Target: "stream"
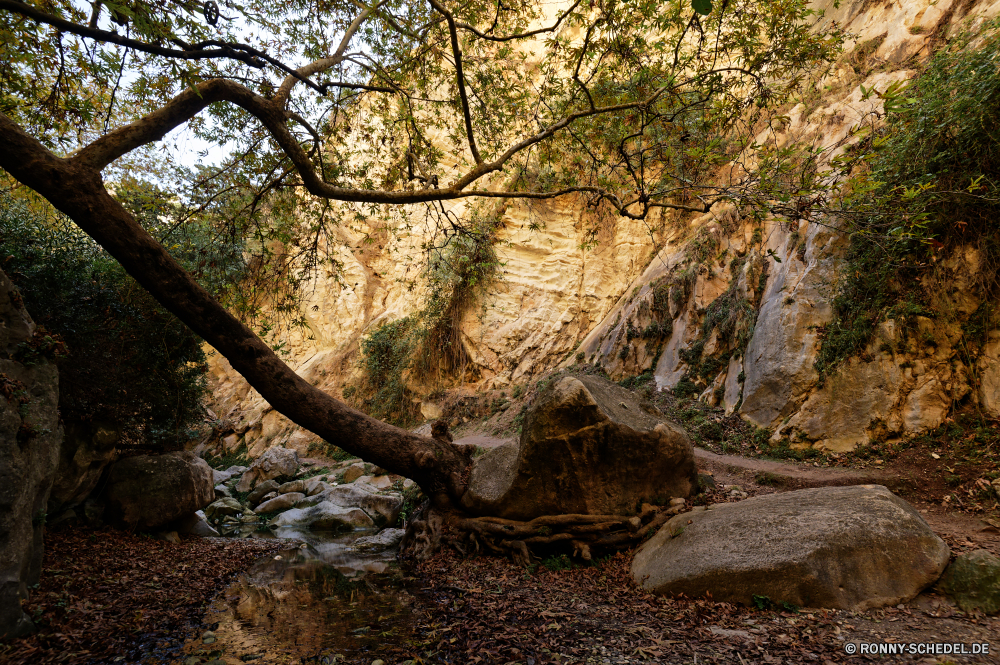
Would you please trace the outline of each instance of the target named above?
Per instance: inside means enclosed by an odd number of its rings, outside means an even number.
[[[396,549],[373,553],[353,551],[352,542],[376,531],[355,531],[344,535],[281,528],[275,533],[259,533],[254,536],[293,539],[288,547],[253,565],[219,594],[206,611],[201,632],[185,642],[180,662],[186,665],[233,665],[247,663],[295,665],[302,662],[326,665],[355,662],[369,664],[391,653],[389,664],[403,661],[411,641],[413,621],[410,609],[413,598],[395,561]]]

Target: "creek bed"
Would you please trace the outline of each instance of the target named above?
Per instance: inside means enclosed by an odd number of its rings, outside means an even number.
[[[414,599],[395,561],[396,550],[373,553],[355,551],[350,545],[361,536],[373,535],[376,531],[357,531],[341,534],[282,529],[272,535],[289,541],[288,547],[254,564],[218,595],[205,613],[202,630],[185,642],[181,662],[187,665],[205,663],[233,665],[249,662],[263,664],[332,663],[370,663],[380,657],[390,664],[403,661],[411,643],[414,623],[410,609]],[[254,536],[271,537],[266,531]]]

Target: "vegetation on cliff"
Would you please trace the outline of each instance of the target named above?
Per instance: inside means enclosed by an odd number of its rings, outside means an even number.
[[[910,336],[917,335],[914,317],[945,317],[963,327],[966,361],[972,361],[995,323],[995,301],[1000,281],[1000,233],[995,222],[1000,210],[1000,75],[994,63],[1000,52],[1000,38],[995,27],[985,29],[978,38],[963,33],[933,56],[922,71],[908,86],[897,85],[880,94],[885,98],[886,122],[878,125],[872,117],[861,140],[835,162],[846,177],[842,213],[851,239],[843,285],[834,302],[836,318],[826,329],[817,367],[823,374],[845,359],[865,352],[881,323],[891,319],[902,323]],[[943,309],[931,300],[939,293],[948,293],[946,260],[952,254],[974,250],[975,292],[981,303],[974,313]]]

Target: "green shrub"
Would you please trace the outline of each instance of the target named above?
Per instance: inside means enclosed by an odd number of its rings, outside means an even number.
[[[61,416],[68,426],[96,423],[117,428],[123,432],[123,443],[159,450],[179,449],[194,433],[193,427],[201,420],[201,400],[205,392],[205,360],[200,338],[154,300],[111,257],[61,215],[40,213],[6,194],[0,196],[0,254],[7,258],[4,269],[21,293],[24,303],[35,322],[65,342],[69,356],[59,361]],[[209,255],[200,253],[199,245],[206,230],[192,227],[178,230],[174,245],[184,263],[183,251],[189,250],[198,261]]]
[[[1000,285],[1000,231],[995,222],[1000,212],[1000,72],[995,64],[1000,54],[1000,42],[993,26],[985,31],[982,46],[970,48],[971,35],[960,36],[930,59],[924,71],[906,88],[895,86],[883,92],[888,123],[882,130],[870,133],[850,153],[834,160],[841,168],[852,173],[843,191],[844,217],[851,239],[842,286],[833,303],[836,318],[822,330],[823,342],[815,367],[823,374],[847,358],[864,352],[882,321],[896,319],[905,326],[916,316],[932,316],[926,286],[939,268],[937,258],[964,245],[980,248],[979,294],[986,300],[995,299]],[[977,321],[975,327],[981,330],[991,326]]]

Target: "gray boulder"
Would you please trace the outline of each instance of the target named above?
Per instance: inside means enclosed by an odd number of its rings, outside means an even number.
[[[5,274],[0,270],[0,417],[0,640],[20,636],[32,630],[33,624],[21,610],[21,600],[28,598],[28,588],[38,582],[41,570],[43,536],[47,505],[60,453],[60,443],[63,435],[58,412],[58,373],[55,365],[44,361],[27,365],[11,358],[21,342],[29,342],[35,332],[35,325],[24,308],[20,296]]]
[[[278,447],[267,450],[251,464],[248,470],[244,472],[236,489],[240,492],[247,492],[260,482],[268,480],[286,477],[290,478],[295,476],[299,468],[300,464],[297,452],[292,449]]]
[[[232,497],[231,492],[224,484],[219,484],[214,487],[215,497],[216,498]]]
[[[681,428],[667,421],[662,414],[635,394],[607,380],[592,376],[564,376],[542,393],[527,414],[520,442],[501,445],[478,458],[473,465],[468,489],[461,501],[473,513],[523,520],[546,515],[573,514],[633,514],[642,502],[653,503],[675,497],[688,497],[697,484],[692,442]]]
[[[402,495],[395,493],[379,493],[373,488],[366,485],[350,484],[332,487],[306,499],[299,503],[299,507],[314,505],[326,502],[343,507],[358,507],[365,511],[374,521],[378,526],[394,526],[404,502]]]
[[[990,615],[1000,613],[1000,558],[985,550],[979,549],[959,555],[947,568],[936,588],[951,596],[962,610],[966,612],[978,611]]]
[[[138,456],[122,459],[110,466],[103,496],[105,504],[104,519],[109,522],[141,530],[154,529],[205,507],[215,500],[212,470],[204,460],[189,452],[175,452],[156,456]]]
[[[644,589],[655,593],[701,597],[708,593],[717,601],[753,604],[755,595],[798,606],[843,609],[855,611],[905,602],[936,581],[949,561],[949,549],[910,505],[879,485],[814,488],[755,497],[737,503],[717,504],[697,512],[684,513],[671,519],[648,541],[637,550],[632,563],[632,576]]]
[[[305,498],[304,494],[300,492],[292,492],[279,495],[256,506],[255,513],[271,513],[286,510],[292,508],[301,500]]]
[[[365,552],[377,552],[392,549],[397,547],[401,541],[405,533],[405,529],[387,528],[375,535],[371,536],[366,536],[359,538],[352,543],[353,549]]]
[[[277,491],[279,487],[279,483],[274,480],[268,480],[261,483],[251,491],[247,497],[248,504],[253,505],[257,505],[266,495]]]
[[[360,528],[371,528],[375,526],[373,521],[362,509],[355,507],[344,507],[325,501],[313,506],[304,508],[298,508],[286,511],[271,520],[269,526],[277,528],[284,527],[291,527],[308,528],[314,530],[346,530]]]

